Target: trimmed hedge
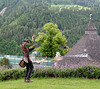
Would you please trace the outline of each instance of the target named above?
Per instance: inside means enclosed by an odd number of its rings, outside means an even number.
[[[25,77],[25,69],[19,68],[21,69],[10,69],[2,71],[1,70],[0,76],[0,80],[4,81],[2,80],[4,80],[17,79],[23,77]]]
[[[39,68],[35,69],[35,71],[33,75],[33,77],[64,77],[62,78],[66,77],[64,78],[69,77],[80,77],[89,78],[93,78],[100,79],[100,67],[92,66],[83,66],[85,67],[71,68],[59,68],[61,67],[57,68],[53,68],[55,67],[49,68]]]
[[[38,67],[40,68],[35,68],[33,72],[32,71],[32,76],[33,78],[40,77],[60,77],[64,78],[71,77],[80,77],[89,78],[93,78],[100,79],[100,67],[92,66],[83,66],[85,67],[71,68],[63,68],[57,67],[59,68],[52,67],[42,68]],[[2,80],[17,79],[23,77],[25,77],[25,68],[22,68],[18,69],[13,69],[5,70],[0,73],[0,80],[1,80],[4,81]]]

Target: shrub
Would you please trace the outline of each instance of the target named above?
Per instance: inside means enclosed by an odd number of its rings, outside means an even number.
[[[82,67],[72,68],[68,68],[54,67],[48,67],[42,68],[44,67],[40,68],[42,67],[35,68],[33,72],[32,71],[32,76],[33,78],[42,77],[60,77],[64,78],[65,76],[65,78],[70,77],[80,77],[89,78],[93,78],[100,79],[100,67],[94,66],[86,66]],[[13,69],[5,70],[1,72],[0,73],[0,80],[1,80],[4,81],[2,80],[17,79],[23,77],[25,77],[25,68],[21,68],[19,69]]]
[[[2,63],[0,60],[0,65],[1,67]]]
[[[1,72],[0,73],[0,80],[2,80],[3,82],[3,80],[16,79],[23,77],[25,77],[25,69],[23,68],[19,68],[21,69],[13,69],[5,70]]]
[[[59,68],[61,67],[56,68],[52,67],[53,68],[39,68],[35,69],[35,71],[33,77],[78,77],[91,78],[95,78],[100,79],[100,67],[92,66],[83,66],[85,67],[71,68]]]
[[[8,69],[8,68],[3,65],[1,66],[0,67],[0,72]]]
[[[9,60],[8,59],[4,57],[5,58],[2,58],[0,63],[1,65],[5,65],[7,68],[9,65]]]

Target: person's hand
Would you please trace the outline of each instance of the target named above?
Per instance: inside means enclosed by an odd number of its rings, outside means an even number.
[[[33,39],[35,36],[36,35],[32,36],[32,41]]]

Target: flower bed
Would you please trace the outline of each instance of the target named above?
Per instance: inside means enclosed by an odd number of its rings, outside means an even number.
[[[90,66],[84,66],[80,67],[82,66],[76,68],[62,67],[50,67],[42,68],[40,67],[35,69],[33,76],[34,77],[64,77],[62,78],[67,77],[80,77],[91,78],[95,78],[100,79],[100,67],[98,66],[92,66],[88,65]]]
[[[64,67],[59,66],[55,67],[41,67],[39,66],[35,67],[33,72],[32,75],[33,78],[40,77],[59,77],[63,78],[72,77],[77,77],[81,78],[79,77],[89,78],[93,78],[100,79],[100,66],[96,66],[88,65],[86,66],[72,67],[66,67],[62,66]],[[13,69],[5,70],[1,72],[0,73],[0,80],[4,81],[2,80],[17,79],[23,77],[25,77],[25,68],[20,68],[18,69]]]
[[[1,67],[0,65],[0,72],[8,69],[9,68],[4,66],[6,65],[2,65]]]

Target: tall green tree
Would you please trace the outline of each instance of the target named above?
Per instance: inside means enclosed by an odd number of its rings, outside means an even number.
[[[43,32],[39,32],[38,35],[39,35],[36,39],[36,41],[41,43],[41,46],[37,48],[37,51],[41,52],[43,56],[52,57],[50,58],[55,57],[56,53],[56,52],[60,52],[61,55],[65,55],[63,54],[67,53],[67,50],[63,49],[63,47],[67,45],[66,44],[67,41],[64,35],[62,35],[62,34],[58,28],[59,27],[55,24],[51,23],[48,23],[43,26],[43,27],[45,31]]]

